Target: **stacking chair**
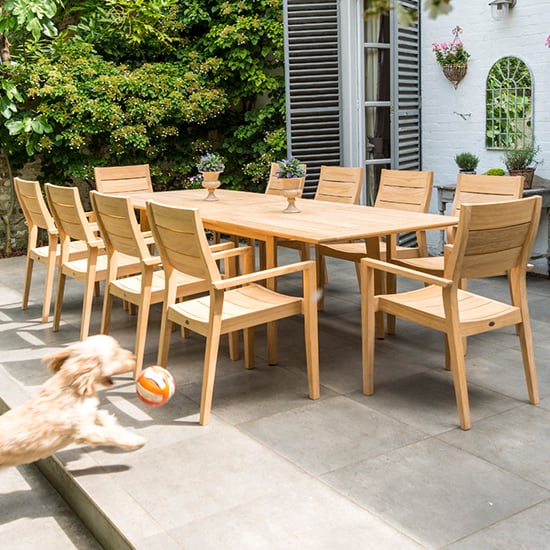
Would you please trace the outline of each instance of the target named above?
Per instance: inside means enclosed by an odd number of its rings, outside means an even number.
[[[494,176],[459,173],[451,212],[451,216],[459,216],[461,207],[465,203],[474,204],[506,201],[521,198],[523,189],[523,176]],[[443,256],[428,256],[427,252],[415,257],[407,257],[397,254],[393,263],[439,276],[443,276],[444,262]],[[446,230],[447,242],[451,245],[454,241],[456,227],[451,226]]]
[[[177,324],[206,337],[206,344],[200,410],[200,425],[208,424],[211,407],[220,336],[230,332],[244,330],[244,356],[246,368],[254,368],[253,327],[303,313],[309,392],[310,399],[319,399],[318,342],[317,313],[315,299],[315,265],[312,261],[292,264],[259,272],[251,272],[252,256],[250,247],[242,247],[234,249],[242,254],[242,275],[223,279],[215,262],[215,257],[209,249],[198,210],[173,207],[148,201],[147,211],[166,274],[167,285],[162,318],[158,357],[158,364],[166,367],[172,324]],[[290,296],[276,292],[256,283],[294,272],[302,272],[303,296]],[[206,282],[209,295],[176,303],[178,273]]]
[[[314,200],[337,202],[351,204],[358,204],[360,196],[363,179],[363,169],[360,167],[351,167],[329,166],[321,166],[320,176]],[[277,239],[277,246],[281,246],[298,250],[302,261],[310,260],[311,252],[312,245],[303,242],[284,239]]]
[[[81,341],[88,337],[92,307],[94,286],[107,278],[107,259],[103,240],[97,236],[96,225],[91,223],[85,214],[77,187],[70,187],[58,186],[47,183],[45,185],[47,200],[59,232],[61,243],[61,257],[54,311],[53,331],[58,331],[60,325],[66,276],[84,282],[84,289],[80,335]],[[126,256],[121,256],[118,267],[120,275],[130,275],[139,272],[141,267],[137,259]],[[86,243],[86,254],[84,258],[75,260],[70,258],[69,253],[71,240],[79,240]]]
[[[140,374],[143,362],[148,321],[151,304],[161,303],[164,298],[165,284],[165,273],[161,265],[160,257],[150,253],[150,243],[143,235],[138,226],[137,219],[129,198],[104,194],[92,191],[90,195],[93,208],[96,214],[97,222],[104,240],[109,260],[105,289],[101,327],[101,334],[109,334],[113,297],[117,297],[138,307],[135,346],[136,365],[135,378]],[[180,298],[208,290],[206,282],[183,274],[177,274],[176,298]],[[119,258],[130,257],[140,264],[140,273],[126,277],[118,277]],[[232,243],[217,246],[218,250],[232,247]]]
[[[47,322],[49,318],[55,271],[60,259],[59,234],[53,218],[46,204],[38,181],[30,181],[15,177],[14,182],[16,193],[25,218],[28,229],[27,252],[26,271],[22,304],[22,309],[26,310],[28,306],[34,262],[45,263],[46,271],[42,309],[42,322]],[[68,255],[72,260],[86,256],[86,243],[81,241],[72,241],[69,245]],[[48,239],[48,245],[38,246],[38,235],[39,229],[45,229]]]
[[[443,277],[368,258],[361,260],[363,391],[367,395],[372,395],[374,387],[375,313],[385,312],[445,333],[447,353],[454,384],[460,427],[466,431],[471,425],[464,355],[464,342],[466,337],[514,325],[519,338],[530,403],[537,404],[539,398],[526,291],[526,266],[537,231],[542,197],[536,196],[526,199],[484,204],[462,204],[460,218],[453,245],[445,245]],[[461,280],[496,276],[506,272],[509,278],[510,300],[503,302],[460,289]],[[419,289],[395,294],[374,295],[374,270],[380,270],[419,281],[427,285]]]
[[[117,166],[101,167],[94,167],[96,190],[102,193],[111,194],[122,194],[130,192],[153,192],[153,187],[148,163],[140,165]]]
[[[149,164],[142,164],[140,165],[129,165],[98,167],[94,167],[95,183],[97,191],[101,193],[117,195],[128,193],[152,192],[154,191],[150,174]],[[149,230],[149,225],[144,210],[140,214],[140,227],[143,232]]]
[[[379,188],[374,207],[417,212],[427,212],[430,204],[433,182],[433,171],[411,171],[382,169]],[[355,262],[357,275],[359,281],[359,261],[366,256],[366,245],[364,241],[343,243],[328,243],[317,247],[316,252],[318,260],[318,284],[321,289],[326,285],[326,278],[325,257],[329,256],[340,259]],[[390,243],[380,240],[380,255],[381,259],[386,259],[386,249],[388,245],[392,247],[391,254],[392,258],[427,255],[427,246],[425,232],[416,232],[417,246],[413,247],[398,246],[395,241],[395,237],[390,238]],[[389,277],[388,282],[391,288],[393,281]],[[323,308],[323,299],[321,295],[320,307]]]

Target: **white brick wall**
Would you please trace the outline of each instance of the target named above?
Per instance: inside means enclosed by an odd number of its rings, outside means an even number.
[[[492,167],[504,167],[501,152],[487,151],[484,144],[485,120],[485,84],[488,71],[496,60],[504,56],[513,55],[522,59],[531,70],[533,77],[534,103],[534,131],[536,143],[541,146],[541,157],[545,162],[537,167],[537,175],[550,180],[550,48],[545,47],[545,41],[550,32],[550,0],[519,0],[506,19],[499,21],[493,20],[488,0],[452,0],[453,12],[431,21],[423,11],[422,16],[421,54],[422,58],[422,136],[423,170],[434,170],[434,186],[456,181],[457,168],[453,156],[462,151],[472,152],[480,158],[478,174]],[[468,73],[456,89],[444,76],[431,50],[433,42],[452,42],[452,29],[458,25],[463,29],[461,36],[465,48],[471,55],[468,65]],[[430,210],[437,211],[435,190]],[[454,112],[472,114],[466,121]],[[436,242],[430,237],[430,249]]]

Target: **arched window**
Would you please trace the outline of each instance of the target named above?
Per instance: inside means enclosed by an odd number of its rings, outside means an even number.
[[[488,74],[486,89],[486,148],[491,149],[507,149],[527,146],[533,143],[533,112],[532,75],[526,64],[517,57],[509,56],[500,59],[493,65]]]

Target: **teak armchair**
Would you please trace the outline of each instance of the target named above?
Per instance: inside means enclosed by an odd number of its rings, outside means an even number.
[[[475,204],[508,201],[521,198],[523,189],[523,176],[496,176],[459,173],[457,179],[455,194],[451,210],[451,216],[459,216],[462,203]],[[428,256],[427,252],[415,257],[405,257],[398,254],[393,259],[396,264],[439,276],[443,276],[444,262],[443,256]],[[456,227],[451,226],[446,230],[447,242],[451,245],[454,241]]]
[[[358,204],[360,196],[363,179],[363,169],[360,167],[352,167],[330,166],[323,165],[321,168],[319,181],[314,200],[328,201],[352,204]],[[310,252],[312,247],[310,244],[298,241],[278,239],[277,246],[282,246],[298,250],[302,261],[309,260],[311,256]]]
[[[49,318],[56,264],[58,266],[61,255],[61,250],[59,244],[59,234],[53,218],[46,204],[38,181],[30,181],[15,177],[14,182],[15,190],[28,228],[27,251],[26,270],[22,304],[22,309],[26,310],[28,306],[34,262],[45,263],[46,271],[42,309],[42,322],[47,322]],[[71,241],[69,245],[68,255],[71,260],[86,257],[86,243],[81,241]],[[48,244],[44,246],[38,246],[38,229],[43,229],[47,232]]]
[[[96,214],[97,222],[104,240],[109,260],[105,288],[101,326],[101,334],[109,334],[113,299],[117,297],[138,307],[135,344],[136,367],[135,378],[139,375],[142,368],[149,315],[151,304],[163,302],[165,287],[165,274],[162,268],[160,257],[150,252],[150,241],[145,239],[138,225],[136,216],[130,200],[125,197],[104,194],[92,191],[90,195],[93,208]],[[208,290],[206,282],[182,274],[177,277],[176,297],[180,298]],[[123,277],[118,276],[118,269],[120,258],[130,257],[141,266],[139,274]],[[227,243],[218,247],[230,248],[233,244]]]
[[[464,355],[464,342],[466,337],[514,325],[519,338],[530,403],[537,404],[539,398],[526,291],[526,266],[537,231],[542,197],[536,196],[531,198],[490,204],[462,204],[454,245],[446,245],[444,275],[440,277],[377,260],[366,258],[361,261],[363,392],[370,396],[374,390],[375,313],[385,312],[445,333],[447,360],[453,377],[460,427],[466,431],[471,425]],[[461,280],[495,276],[507,272],[511,296],[508,304],[460,289]],[[374,295],[374,273],[376,269],[420,281],[427,285],[420,289],[394,294]]]
[[[96,235],[96,224],[92,224],[86,217],[77,187],[70,187],[58,186],[46,183],[45,186],[48,203],[59,231],[61,242],[61,255],[54,311],[53,330],[58,332],[60,325],[66,276],[83,282],[84,288],[80,334],[80,339],[84,341],[88,337],[92,308],[94,287],[98,282],[107,279],[107,259],[103,240]],[[130,275],[139,272],[141,267],[138,261],[132,258],[125,256],[120,259],[118,272],[122,275]],[[86,243],[86,255],[83,259],[73,260],[69,257],[70,240],[79,240]]]
[[[147,209],[153,232],[166,273],[167,280],[157,364],[166,366],[172,324],[177,324],[206,337],[206,344],[199,421],[202,426],[208,423],[211,407],[220,335],[244,329],[244,346],[245,366],[252,369],[254,365],[253,327],[303,313],[309,392],[310,399],[318,399],[320,394],[319,377],[317,312],[315,298],[315,265],[312,261],[298,263],[259,272],[251,272],[251,249],[247,247],[235,248],[242,256],[242,275],[225,279],[221,277],[213,255],[209,249],[198,210],[173,207],[153,202],[147,202]],[[303,296],[288,296],[261,286],[257,282],[296,272],[302,272]],[[208,295],[176,303],[176,281],[179,273],[204,281],[208,287]]]
[[[379,188],[374,206],[378,208],[387,208],[399,210],[419,212],[428,212],[432,192],[433,180],[433,171],[411,171],[382,169]],[[361,242],[335,243],[330,243],[316,247],[316,253],[318,260],[318,285],[321,290],[326,284],[326,276],[325,257],[332,257],[355,262],[357,275],[359,281],[359,261],[366,256],[366,243]],[[427,255],[427,246],[425,232],[417,232],[417,247],[411,247],[397,246],[394,235],[389,239],[389,243],[380,240],[380,255],[381,259],[386,259],[386,247],[391,245],[391,258]],[[390,276],[387,283],[393,288],[394,282]],[[323,296],[321,296],[320,307],[323,308]]]

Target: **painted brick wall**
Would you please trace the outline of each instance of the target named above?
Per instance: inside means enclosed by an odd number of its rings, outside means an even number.
[[[488,0],[453,0],[453,12],[430,20],[424,11],[422,17],[421,51],[422,59],[422,132],[423,170],[434,170],[434,186],[455,181],[458,168],[454,162],[454,156],[461,151],[474,152],[480,159],[478,174],[492,167],[504,167],[501,151],[486,151],[484,143],[485,121],[485,85],[487,74],[494,62],[504,56],[513,55],[522,59],[531,70],[533,77],[534,103],[534,131],[536,143],[541,146],[541,157],[545,162],[537,167],[537,175],[550,180],[550,48],[545,47],[545,41],[550,32],[550,0],[519,0],[506,19],[498,21],[492,19]],[[461,36],[465,48],[471,55],[468,66],[468,73],[456,89],[444,76],[432,52],[432,42],[452,42],[452,29],[458,25],[463,29]],[[437,211],[436,194],[434,190],[431,211]],[[455,113],[470,114],[465,120]],[[430,238],[430,249],[434,244],[434,239]]]

